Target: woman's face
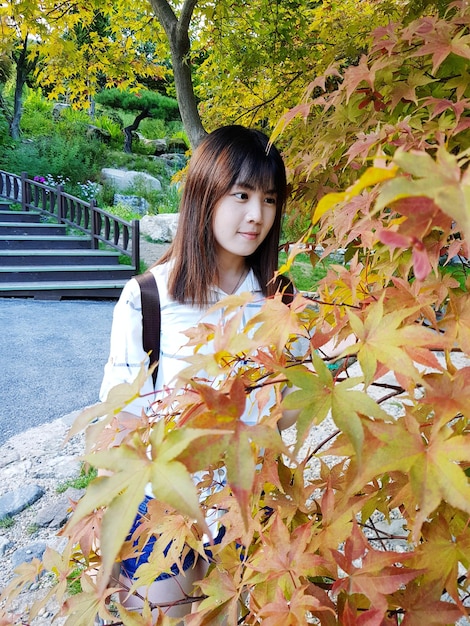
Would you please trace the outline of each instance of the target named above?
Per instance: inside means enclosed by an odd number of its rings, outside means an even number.
[[[226,256],[247,257],[254,253],[267,236],[275,220],[277,207],[276,191],[255,189],[244,183],[237,183],[216,204],[213,217],[213,231],[217,246],[217,254]]]

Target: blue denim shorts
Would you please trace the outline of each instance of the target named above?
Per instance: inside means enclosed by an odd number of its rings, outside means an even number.
[[[121,562],[121,570],[130,580],[134,581],[136,572],[139,566],[148,562],[156,541],[156,536],[150,538],[139,552],[138,556],[125,559]],[[192,567],[198,557],[197,553],[191,549],[187,553],[181,565],[175,563],[171,566],[170,573],[162,573],[154,580],[157,581],[165,580],[179,574],[181,570],[186,571]],[[130,540],[133,534],[139,525],[142,518],[147,512],[148,502],[153,499],[151,496],[145,496],[144,500],[139,504],[138,511],[126,541]],[[215,544],[220,543],[225,533],[225,529],[222,525],[214,541]],[[205,552],[209,559],[212,555],[209,544],[205,544]],[[172,543],[171,541],[164,550],[164,556],[168,553]],[[139,543],[136,539],[134,546]]]

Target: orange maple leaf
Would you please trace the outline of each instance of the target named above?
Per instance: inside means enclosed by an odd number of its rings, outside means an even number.
[[[351,354],[356,353],[364,375],[366,386],[373,381],[380,363],[398,375],[404,380],[408,379],[411,385],[421,381],[421,375],[416,366],[416,362],[420,362],[428,366],[432,362],[437,370],[440,366],[431,349],[436,348],[441,340],[433,331],[418,325],[402,325],[403,321],[418,309],[404,309],[384,314],[384,300],[383,295],[380,300],[370,305],[361,316],[348,309],[347,313],[352,329],[357,338],[357,343],[346,349],[344,353]]]
[[[278,295],[271,299],[268,299],[259,314],[255,315],[247,324],[244,331],[248,333],[254,329],[253,340],[259,346],[274,346],[280,354],[292,335],[306,335],[305,329],[302,326],[297,314],[306,307],[308,302],[297,293],[292,304],[288,306],[282,302],[282,297]]]
[[[315,576],[328,575],[325,559],[314,553],[311,547],[312,525],[311,521],[290,531],[286,527],[279,514],[273,514],[272,522],[261,537],[262,546],[250,562],[250,567],[254,573],[250,578],[251,582],[273,581],[289,594],[304,582],[307,576]]]
[[[408,408],[404,416],[392,423],[370,421],[364,424],[365,441],[363,451],[362,463],[350,485],[352,492],[363,487],[371,480],[389,472],[400,471],[408,477],[410,488],[407,493],[408,500],[405,504],[412,526],[412,537],[415,542],[419,537],[421,526],[442,501],[447,502],[456,508],[470,514],[470,486],[467,478],[459,463],[470,461],[470,451],[466,436],[456,435],[449,429],[445,428],[430,432],[427,438],[421,431],[420,425]]]
[[[470,296],[466,293],[458,296],[452,294],[450,297],[447,312],[443,320],[439,323],[439,327],[445,332],[445,337],[447,341],[449,348],[456,346],[460,347],[467,355],[470,355]]]
[[[334,609],[329,605],[331,603],[325,594],[322,600],[309,593],[313,585],[305,585],[296,588],[288,599],[286,599],[280,587],[276,587],[275,599],[271,602],[266,603],[257,613],[258,617],[262,619],[263,626],[296,626],[307,623],[308,613],[317,613],[328,611],[334,615]]]

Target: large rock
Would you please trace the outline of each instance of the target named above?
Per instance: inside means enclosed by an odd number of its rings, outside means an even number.
[[[172,138],[167,140],[168,151],[174,153],[184,153],[189,149],[184,139],[176,137],[177,138]]]
[[[86,134],[87,138],[93,139],[97,139],[105,144],[109,144],[111,140],[111,133],[108,131],[91,124],[88,124]]]
[[[160,214],[153,216],[145,215],[140,221],[140,233],[146,235],[157,241],[172,242],[177,229],[179,214],[175,213],[176,214]]]
[[[44,489],[38,485],[31,484],[25,485],[0,497],[0,520],[16,515],[29,506],[33,504],[45,494]]]
[[[64,110],[70,108],[70,104],[62,103],[59,102],[54,104],[52,111],[52,116],[55,121],[59,120]]]
[[[115,206],[119,204],[126,206],[140,215],[144,215],[148,212],[149,204],[145,198],[139,196],[118,194],[114,194],[114,198],[113,202]]]
[[[101,173],[103,181],[111,184],[119,191],[124,191],[132,188],[140,190],[153,191],[161,191],[162,187],[160,181],[156,178],[144,172],[122,170],[111,168],[102,168]]]
[[[136,132],[135,134],[139,142],[143,145],[150,147],[152,150],[154,155],[159,155],[165,153],[167,150],[167,141],[164,139],[148,139],[144,137],[141,133]]]

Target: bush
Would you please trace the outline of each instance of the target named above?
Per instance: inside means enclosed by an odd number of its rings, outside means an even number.
[[[0,146],[4,149],[11,148],[14,143],[9,134],[9,123],[4,115],[0,110]]]
[[[34,138],[44,136],[48,137],[53,135],[56,131],[55,124],[52,114],[53,103],[40,96],[37,91],[30,91],[24,101],[23,112],[21,120],[21,129],[22,133],[25,137]]]
[[[470,302],[468,277],[460,281],[442,271],[442,260],[469,256],[470,214],[468,131],[468,29],[470,10],[466,2],[454,2],[444,19],[433,14],[403,27],[395,23],[376,31],[369,51],[353,66],[331,69],[309,86],[301,105],[282,119],[291,171],[295,171],[293,201],[306,210],[311,202],[309,227],[284,263],[286,272],[307,246],[323,246],[326,254],[343,247],[350,263],[330,266],[314,300],[297,295],[289,308],[278,298],[267,299],[261,314],[241,331],[233,317],[218,325],[202,324],[189,335],[197,352],[149,419],[136,420],[120,446],[108,448],[116,413],[124,406],[122,385],[110,391],[106,404],[85,409],[71,431],[87,428],[88,462],[112,474],[93,482],[63,532],[70,539],[63,554],[48,549],[42,564],[23,570],[4,592],[3,598],[37,578],[39,572],[61,570],[56,592],[64,613],[76,624],[86,612],[107,615],[104,594],[114,562],[126,550],[125,539],[146,482],[151,481],[157,498],[142,524],[141,544],[147,531],[172,537],[174,553],[184,558],[185,544],[205,555],[202,540],[207,512],[219,511],[226,533],[212,549],[211,563],[195,594],[201,595],[187,624],[258,624],[384,626],[460,623],[470,614],[470,411]],[[75,566],[64,554],[92,569],[101,561],[96,579],[83,573],[83,592],[71,602],[64,599],[61,583]],[[273,389],[279,402],[257,425],[249,426],[239,420],[251,392],[262,407]],[[146,584],[169,567],[163,551],[155,551],[149,563],[138,570],[135,585]],[[277,427],[281,409],[299,411],[295,431],[280,437]],[[147,623],[152,603],[145,598],[144,615],[135,617],[117,605],[122,624]],[[243,314],[238,307],[251,305],[243,296],[226,300],[229,315]],[[128,388],[128,399],[135,397],[147,374],[144,370]],[[107,533],[99,555],[91,547],[99,528]],[[226,468],[226,483],[208,493],[222,465]],[[193,377],[203,370],[221,382],[221,387]],[[287,380],[290,393],[280,398]],[[295,359],[291,347],[302,348]],[[333,342],[337,356],[328,356]],[[160,615],[161,624],[174,623]]]
[[[107,148],[118,149],[122,148],[123,142],[123,129],[122,120],[118,121],[115,117],[103,114],[96,117],[93,122],[97,127],[109,133],[111,138]]]
[[[145,118],[140,124],[139,129],[142,134],[148,139],[162,139],[167,137],[168,131],[168,125],[165,121],[161,119]]]
[[[156,119],[167,121],[179,120],[180,117],[178,105],[176,100],[160,94],[156,92],[141,90],[138,94],[113,88],[104,90],[95,95],[95,100],[102,105],[116,109],[121,109],[127,112],[138,112],[148,108],[152,117]]]
[[[105,160],[105,151],[103,146],[100,142],[88,139],[83,136],[72,135],[73,141],[69,137],[56,134],[50,137],[40,137],[29,143],[18,142],[13,149],[6,149],[0,156],[0,167],[5,170],[19,175],[22,171],[26,171],[30,176],[50,174],[55,179],[60,177],[69,179],[72,184],[90,179],[97,179]]]

